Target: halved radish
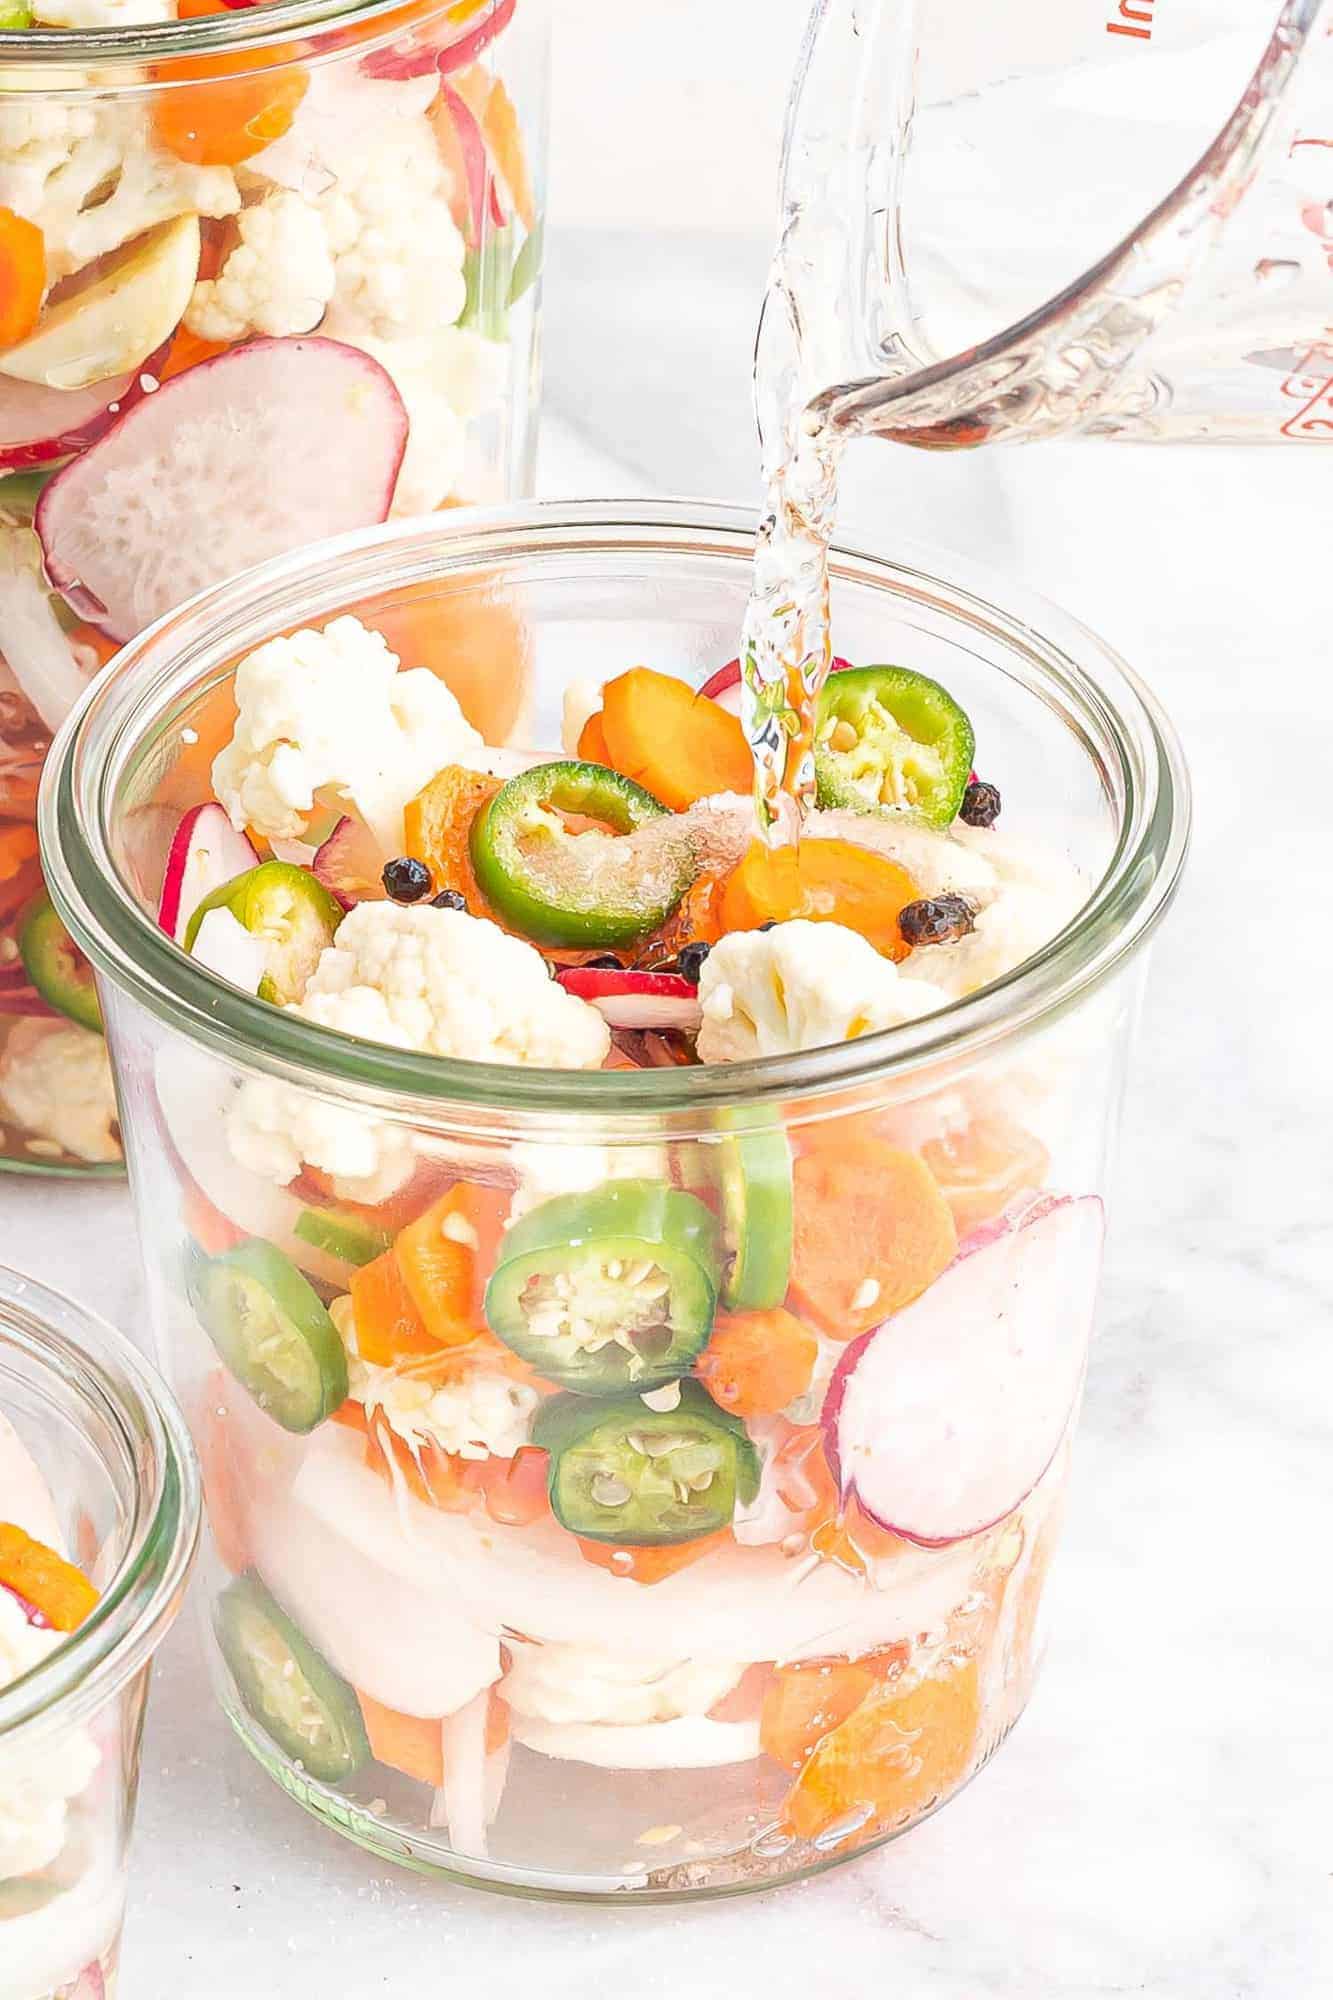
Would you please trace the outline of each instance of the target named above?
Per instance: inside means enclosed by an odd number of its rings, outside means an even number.
[[[702,1021],[697,987],[678,974],[588,967],[573,967],[557,970],[556,978],[566,991],[594,1005],[612,1028],[693,1032]]]
[[[713,674],[699,690],[700,694],[717,702],[731,713],[739,714],[741,678],[739,659],[733,659]],[[839,671],[848,667],[851,663],[839,657],[834,657],[830,671]]]
[[[384,899],[386,895],[381,876],[385,858],[377,841],[362,820],[346,815],[339,819],[332,833],[317,850],[311,864],[312,873],[348,910],[360,901]]]
[[[186,929],[195,910],[207,895],[257,864],[259,856],[245,835],[236,831],[222,807],[212,802],[191,808],[182,817],[173,836],[167,860],[158,914],[159,926],[178,943],[183,945]]]
[[[108,260],[91,281],[60,296],[44,313],[33,334],[0,355],[0,374],[31,384],[66,391],[83,389],[142,367],[150,356],[170,339],[188,307],[199,265],[201,242],[198,217],[187,213],[146,232],[127,250]]]
[[[835,1371],[822,1412],[828,1455],[845,1502],[854,1497],[875,1520],[901,1537],[925,1546],[939,1546],[979,1533],[1005,1517],[1030,1492],[1056,1455],[1079,1394],[1098,1277],[1103,1231],[1103,1206],[1097,1197],[1042,1199],[983,1235],[917,1301],[850,1345]]]
[[[140,373],[130,373],[77,390],[57,389],[0,377],[0,470],[9,471],[43,468],[87,449],[116,419],[145,393],[141,376],[152,374],[153,355]]]
[[[178,374],[124,414],[94,446],[51,478],[34,514],[49,576],[79,613],[122,641],[194,593],[264,559],[329,535],[382,522],[387,516],[407,440],[409,419],[389,374],[365,352],[330,339],[309,337],[253,340]]]

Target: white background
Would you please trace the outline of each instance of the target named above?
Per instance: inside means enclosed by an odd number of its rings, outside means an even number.
[[[836,1991],[926,2000],[1297,2000],[1330,1990],[1330,1452],[1330,1053],[1328,892],[1333,706],[1327,656],[1331,451],[1204,452],[1044,446],[1005,455],[918,459],[867,443],[851,455],[846,537],[890,550],[905,524],[1033,582],[1105,632],[1156,685],[1182,727],[1199,789],[1198,829],[1188,883],[1159,943],[1134,1077],[1070,1523],[1054,1582],[1053,1654],[1032,1711],[996,1763],[944,1814],[893,1849],[792,1892],[701,1909],[637,1911],[530,1907],[389,1873],[312,1825],[251,1766],[206,1704],[188,1628],[163,1654],[148,1733],[124,2000],[428,2000],[488,1994],[685,2000],[807,2000]],[[745,373],[765,249],[780,98],[804,9],[798,0],[559,0],[558,82],[544,490],[678,490],[747,499],[755,486]],[[0,1189],[5,1252],[142,1334],[128,1201],[120,1191],[52,1191],[27,1182]]]

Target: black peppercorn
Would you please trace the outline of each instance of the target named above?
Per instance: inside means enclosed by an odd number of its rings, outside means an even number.
[[[458,889],[448,888],[435,895],[431,900],[432,907],[460,912],[466,912],[467,907],[465,898]]]
[[[994,824],[1001,811],[1001,797],[998,788],[992,784],[974,778],[966,787],[958,816],[964,823],[975,827],[988,828]]]
[[[968,934],[975,927],[973,906],[962,896],[947,894],[936,898],[918,900],[904,906],[898,917],[899,931],[905,943],[912,947],[952,942]]]
[[[680,948],[677,959],[677,971],[688,983],[695,986],[699,984],[703,964],[709,955],[711,947],[709,943],[702,941],[690,941]]]
[[[387,862],[382,871],[382,881],[388,896],[398,903],[409,904],[418,902],[431,893],[432,881],[430,871],[422,861],[414,857],[400,856]]]
[[[623,961],[616,954],[607,952],[593,957],[586,961],[585,969],[599,969],[620,971],[624,969]]]

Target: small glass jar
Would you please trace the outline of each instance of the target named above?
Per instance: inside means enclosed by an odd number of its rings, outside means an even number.
[[[202,1591],[221,1701],[253,1753],[310,1811],[384,1857],[536,1894],[674,1897],[763,1886],[814,1870],[910,1827],[968,1781],[1027,1702],[1040,1653],[1042,1588],[1056,1539],[1099,1265],[1107,1163],[1148,935],[1174,890],[1186,846],[1187,790],[1175,742],[1150,697],[1098,640],[1050,606],[928,555],[834,554],[831,601],[837,650],[935,673],[969,712],[1014,833],[1084,872],[1086,899],[1073,920],[1015,972],[919,1022],[803,1053],[707,1066],[558,1071],[442,1061],[340,1035],[219,983],[154,925],[172,819],[228,732],[235,662],[271,635],[354,612],[371,625],[474,621],[520,746],[556,745],[565,690],[640,661],[700,685],[734,653],[753,562],[753,518],[727,510],[644,505],[558,505],[396,531],[288,558],[160,623],[103,679],[59,741],[43,790],[42,839],[60,909],[98,969],[119,1078],[159,1339],[199,1438],[213,1539]],[[756,1273],[793,1226],[789,1316],[821,1328],[818,1356],[776,1400],[768,1373],[747,1389],[709,1345],[668,1369],[664,1393],[617,1395],[599,1375],[572,1397],[513,1362],[511,1309],[541,1310],[546,1265],[528,1281],[508,1231],[557,1189],[575,1204],[541,1257],[568,1240],[600,1239],[628,1200],[654,1256],[603,1275],[709,1319],[717,1285],[738,1285],[709,1244],[710,1214]],[[428,1339],[371,1394],[368,1259],[412,1270],[431,1299],[434,1230],[467,1326],[457,1365],[514,1419],[508,1443],[424,1445],[395,1398],[452,1394],[455,1363]],[[412,1167],[387,1202],[353,1205],[303,1164],[263,1168],[234,1135],[260,1113],[300,1154],[315,1123]],[[351,1313],[350,1382],[277,1420],[243,1321],[268,1326],[274,1286],[339,1366]],[[868,1241],[903,1214],[891,1297],[868,1274]],[[617,1529],[632,1478],[657,1494],[648,1533]],[[714,1493],[720,1525],[699,1533],[694,1493]],[[921,1474],[887,1501],[898,1450]],[[995,1425],[993,1403],[1025,1428],[1021,1450]],[[921,1363],[917,1380],[897,1376],[896,1342]]]
[[[67,1639],[0,1693],[0,2000],[111,2000],[115,1987],[143,1722],[152,1657],[180,1607],[199,1535],[200,1501],[195,1457],[178,1406],[137,1352],[100,1319],[43,1286],[0,1267],[0,1443],[7,1491],[31,1479],[32,1463],[49,1489],[53,1531],[101,1594],[97,1606]]]
[[[137,27],[0,32],[0,203],[18,295],[0,315],[0,1169],[120,1173],[119,1121],[92,986],[44,898],[33,823],[40,766],[55,727],[118,644],[197,589],[298,544],[393,517],[522,495],[533,479],[542,231],[548,0],[420,0],[413,6],[298,0],[228,11],[227,0],[168,0],[183,17]]]

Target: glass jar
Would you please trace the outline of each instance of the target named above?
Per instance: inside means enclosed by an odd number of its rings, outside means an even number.
[[[100,1319],[38,1284],[0,1267],[0,1510],[22,1491],[29,1513],[22,1526],[42,1540],[57,1540],[100,1591],[100,1602],[72,1634],[0,1693],[0,2000],[110,2000],[114,1993],[143,1721],[152,1657],[179,1609],[198,1539],[200,1504],[197,1470],[186,1427],[174,1401],[135,1350]]]
[[[1084,870],[1087,899],[1065,930],[1008,977],[920,1022],[805,1053],[718,1065],[573,1072],[445,1062],[339,1035],[221,984],[167,940],[153,921],[173,814],[230,728],[227,692],[237,659],[274,633],[334,618],[478,620],[496,678],[525,693],[511,742],[556,744],[565,688],[641,661],[699,684],[733,653],[751,573],[753,518],[717,507],[557,505],[393,531],[284,559],[158,624],[104,677],[60,739],[42,790],[42,842],[60,911],[97,968],[128,1122],[129,1160],[162,1350],[198,1431],[212,1534],[202,1591],[221,1701],[250,1749],[307,1809],[384,1857],[542,1894],[670,1897],[756,1887],[805,1873],[910,1827],[978,1771],[1024,1708],[1041,1651],[1041,1593],[1056,1537],[1099,1263],[1107,1163],[1148,934],[1174,891],[1186,844],[1186,780],[1173,737],[1152,700],[1101,642],[1050,606],[927,554],[834,554],[834,644],[849,658],[895,659],[938,675],[969,712],[1016,834]],[[673,1314],[706,1334],[721,1277],[712,1221],[758,1271],[795,1226],[789,1307],[759,1325],[760,1380],[735,1347],[653,1365],[655,1388],[608,1399],[609,1377],[560,1398],[487,1329],[560,1288],[565,1246],[607,1239],[613,1210],[652,1254],[593,1271],[671,1297]],[[333,1204],[328,1181],[292,1163],[264,1175],[232,1150],[238,1120],[253,1115],[301,1149],[313,1115],[385,1161],[405,1147],[408,1179],[380,1206]],[[435,1332],[371,1383],[383,1328],[362,1271],[422,1275],[413,1257],[444,1256],[465,1345],[443,1356]],[[351,1379],[262,1386],[244,1323],[270,1329],[275,1283],[313,1338],[349,1337]],[[444,1425],[459,1385],[497,1399],[490,1448],[426,1441],[401,1410],[414,1399]],[[537,1232],[550,1265],[520,1266],[507,1231],[537,1204],[562,1201]],[[658,1484],[649,1529],[620,1532],[626,1469]],[[768,1339],[808,1341],[798,1381],[774,1390]],[[887,1230],[892,1296],[864,1274]],[[612,1340],[641,1326],[619,1292]]]
[[[191,17],[140,27],[0,33],[0,221],[9,233],[16,296],[0,319],[0,1164],[33,1171],[120,1173],[120,1130],[92,984],[44,899],[33,824],[39,770],[53,730],[118,644],[198,588],[309,540],[398,517],[530,491],[535,447],[547,30],[547,0],[444,0],[371,7],[303,0],[226,12],[227,0],[170,0]]]

